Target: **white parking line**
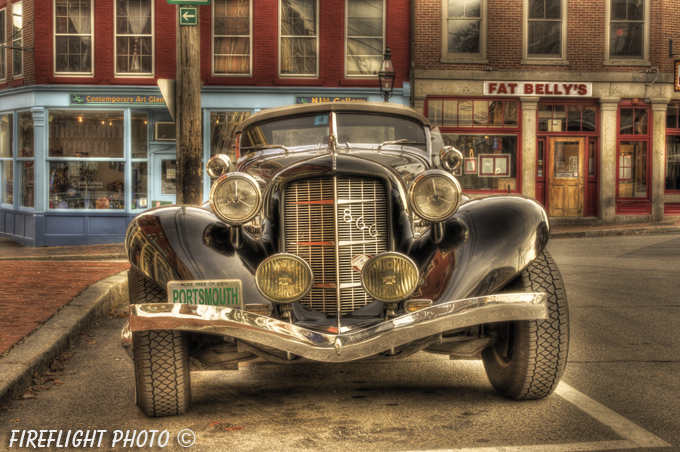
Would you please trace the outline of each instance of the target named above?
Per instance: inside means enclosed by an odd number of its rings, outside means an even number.
[[[620,440],[569,443],[563,444],[520,446],[501,446],[419,451],[420,452],[558,452],[581,451],[599,451],[672,446],[668,443],[606,407],[576,390],[564,382],[560,383],[554,392],[601,423],[608,426],[624,439]]]

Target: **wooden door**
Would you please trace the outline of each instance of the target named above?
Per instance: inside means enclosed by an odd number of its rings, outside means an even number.
[[[558,217],[582,217],[584,210],[584,182],[585,138],[567,137],[551,137],[550,142],[550,162],[548,168],[549,216]]]

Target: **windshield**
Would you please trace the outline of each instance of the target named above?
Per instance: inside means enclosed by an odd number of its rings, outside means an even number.
[[[406,118],[372,114],[350,113],[336,113],[338,146],[352,148],[364,146],[377,149],[393,146],[408,146],[427,151],[425,129],[418,122]],[[283,147],[287,148],[315,146],[322,148],[328,146],[330,130],[330,113],[320,114],[275,120],[250,127],[243,132],[239,148],[244,152],[271,147]]]

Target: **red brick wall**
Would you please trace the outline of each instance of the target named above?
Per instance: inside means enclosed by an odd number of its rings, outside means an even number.
[[[155,0],[155,76],[151,78],[129,78],[115,77],[114,58],[114,2],[110,0],[94,0],[95,31],[94,36],[94,77],[55,77],[53,73],[54,58],[53,39],[53,0],[24,0],[24,23],[32,19],[32,3],[36,1],[36,7],[41,13],[35,19],[35,29],[39,31],[34,54],[27,53],[25,60],[24,83],[29,84],[106,84],[155,85],[157,78],[175,78],[176,5],[168,5],[167,0]],[[278,86],[284,84],[295,84],[296,81],[278,79],[278,0],[253,0],[253,78],[211,77],[211,6],[199,6],[201,42],[201,77],[204,84],[221,85],[243,85]],[[377,86],[377,80],[360,81],[344,79],[344,54],[345,0],[321,0],[319,13],[320,47],[319,63],[320,70],[319,79],[299,79],[300,85],[336,86]],[[395,88],[402,87],[409,77],[409,0],[386,0],[386,43],[390,47],[396,72]],[[32,32],[25,31],[25,39],[32,37]],[[8,11],[8,28],[11,25]],[[12,0],[0,0],[1,4]],[[7,71],[11,75],[11,65]],[[35,72],[32,66],[35,59]]]
[[[522,65],[522,14],[523,0],[487,0],[487,54],[488,64],[459,64],[441,63],[442,51],[442,0],[415,0],[414,18],[415,22],[415,65],[417,69],[448,70],[479,70],[486,66],[504,70],[545,71],[571,72],[580,71],[603,71],[638,72],[645,69],[640,67],[604,66],[605,52],[605,10],[606,0],[568,0],[567,58],[569,66],[554,66]],[[651,18],[650,59],[652,67],[658,67],[661,72],[672,72],[673,58],[668,57],[668,40],[675,38],[676,51],[680,54],[680,3],[676,0],[651,0]]]

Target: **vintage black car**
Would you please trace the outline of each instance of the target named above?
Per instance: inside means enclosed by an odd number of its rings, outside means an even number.
[[[454,173],[463,158],[455,148],[445,146],[426,118],[404,105],[369,103],[326,103],[273,108],[251,116],[234,131],[237,163],[220,154],[212,158],[206,168],[214,179],[209,202],[202,206],[169,206],[149,210],[133,220],[125,238],[129,262],[130,318],[122,333],[123,344],[134,359],[137,404],[148,417],[182,414],[190,404],[190,370],[238,370],[238,363],[258,358],[277,363],[306,360],[334,363],[363,359],[396,359],[422,351],[448,355],[455,359],[482,359],[490,382],[497,391],[511,399],[536,399],[552,394],[566,366],[569,333],[567,300],[560,273],[545,249],[549,236],[549,221],[543,208],[533,199],[506,193],[472,199],[463,195]]]

